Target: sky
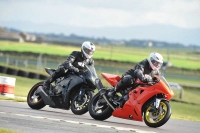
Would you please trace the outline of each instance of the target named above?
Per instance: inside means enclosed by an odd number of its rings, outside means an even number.
[[[0,0],[0,26],[11,26],[16,28],[14,23],[28,23],[38,25],[44,25],[49,24],[57,26],[58,25],[65,27],[88,28],[94,28],[96,29],[101,28],[112,28],[114,27],[123,28],[135,26],[162,25],[168,25],[183,29],[190,30],[200,29],[200,0],[33,0],[29,1],[25,0]]]

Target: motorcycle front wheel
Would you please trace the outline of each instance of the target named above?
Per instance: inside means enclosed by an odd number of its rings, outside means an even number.
[[[144,111],[144,120],[146,125],[150,127],[155,127],[153,128],[159,127],[165,124],[169,119],[171,115],[171,109],[170,105],[168,101],[163,100],[162,102],[161,100],[159,107],[156,109],[152,111],[153,103],[154,102],[149,103],[146,107]]]
[[[72,99],[71,106],[71,110],[74,114],[79,115],[86,114],[84,113],[88,112],[88,105],[94,94],[92,94],[94,93],[90,91],[86,91],[81,100],[82,101],[78,100],[79,94],[79,93],[78,91]]]
[[[35,84],[30,90],[27,97],[27,102],[30,108],[35,109],[40,109],[46,106],[42,98],[36,91],[37,90],[39,86],[43,86],[43,82],[38,82],[40,83]]]
[[[112,112],[113,112],[112,108],[105,102],[102,103],[103,100],[104,102],[104,99],[100,97],[100,95],[98,92],[92,99],[90,103],[89,104],[89,108],[88,108],[90,116],[96,120],[103,120],[108,119],[111,115],[112,117]]]

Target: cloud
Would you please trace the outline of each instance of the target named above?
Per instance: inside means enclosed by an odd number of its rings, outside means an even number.
[[[136,0],[100,0],[102,1],[96,0],[59,0],[61,1],[53,0],[36,0],[32,1],[20,0],[17,1],[13,0],[8,0],[6,1],[0,1],[0,6],[1,10],[0,15],[0,21],[25,21],[40,24],[50,23],[54,24],[58,24],[66,26],[85,27],[95,28],[112,27],[126,27],[143,25],[158,24],[171,25],[184,28],[196,28],[200,27],[200,0],[148,0],[144,1]]]

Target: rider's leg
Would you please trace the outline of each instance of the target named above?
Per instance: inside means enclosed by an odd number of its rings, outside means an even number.
[[[43,84],[43,88],[46,90],[49,90],[50,89],[50,85],[54,80],[55,82],[54,78],[54,75],[56,74],[52,74]]]
[[[118,92],[124,88],[126,88],[132,84],[133,80],[131,79],[133,79],[131,75],[124,75],[122,78],[114,88],[113,87],[109,93],[108,91],[108,96],[111,97],[113,97],[116,93],[117,92]]]
[[[45,90],[49,90],[50,88],[50,84],[56,80],[58,78],[64,75],[62,74],[65,74],[65,69],[63,67],[59,67],[47,80],[43,83],[43,87]]]

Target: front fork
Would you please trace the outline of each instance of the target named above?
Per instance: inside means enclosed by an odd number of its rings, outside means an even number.
[[[85,94],[85,89],[81,88],[78,96],[78,101],[80,102]]]
[[[156,98],[155,97],[154,106],[157,110],[159,106],[162,99]]]
[[[159,98],[155,97],[154,100],[153,106],[150,111],[150,112],[154,112],[159,108],[160,102],[165,98]]]

